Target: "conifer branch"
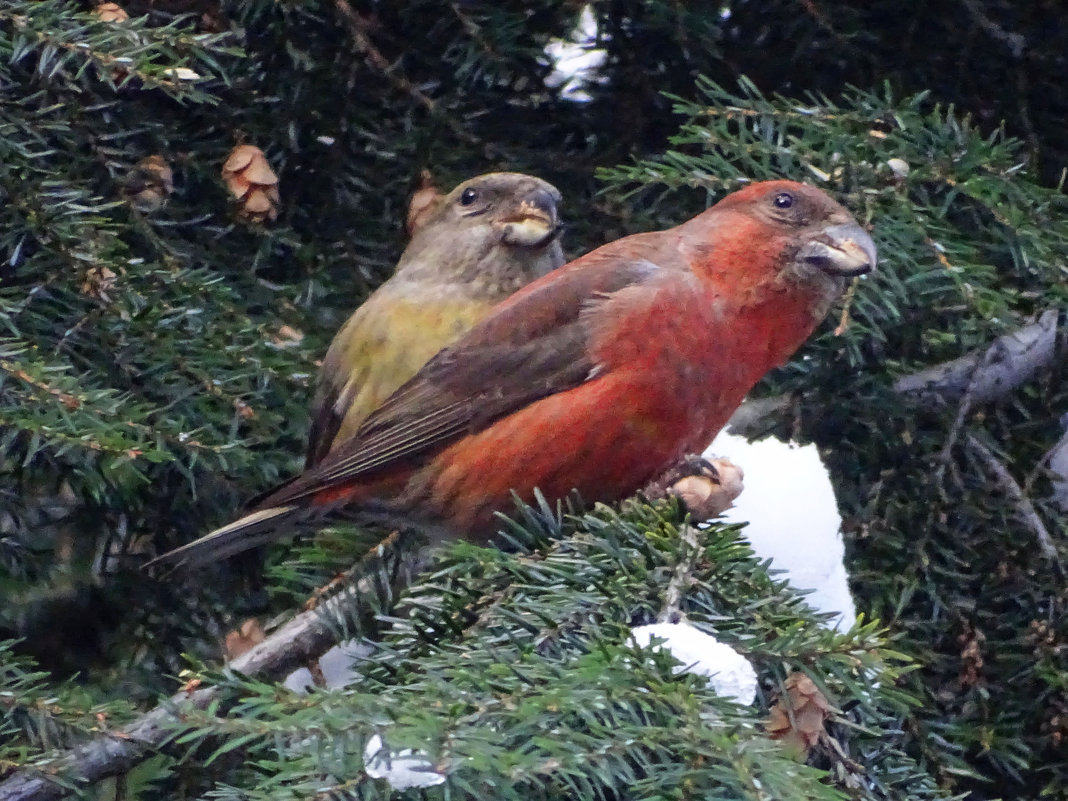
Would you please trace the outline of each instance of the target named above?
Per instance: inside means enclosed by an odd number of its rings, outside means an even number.
[[[683,545],[679,560],[676,565],[664,594],[664,603],[656,621],[661,623],[671,623],[678,622],[681,612],[684,591],[693,580],[693,573],[702,554],[697,529],[689,523],[685,523],[679,528],[680,541]]]
[[[1042,313],[1036,321],[997,338],[986,348],[976,350],[964,356],[897,379],[892,386],[900,394],[921,397],[927,394],[936,394],[950,401],[961,399],[972,387],[972,403],[981,404],[1003,400],[1019,387],[1053,365],[1055,357],[1060,310],[1051,309]]]
[[[342,621],[350,617],[355,606],[364,614],[375,611],[360,601],[378,597],[374,571],[381,568],[390,576],[385,594],[390,602],[425,564],[425,553],[407,554],[410,539],[402,536],[389,539],[385,546],[372,548],[360,563],[363,577],[325,599],[316,598],[314,607],[297,615],[282,627],[226,665],[226,672],[259,679],[278,680],[294,670],[319,657],[347,635]],[[29,769],[24,769],[0,782],[0,798],[4,801],[53,801],[69,794],[75,785],[92,784],[109,777],[125,773],[156,751],[170,739],[185,710],[202,710],[223,697],[217,686],[190,686],[179,691],[155,708],[118,730],[102,733],[89,742],[70,749]]]
[[[981,5],[975,0],[961,0],[961,3],[981,29],[993,39],[1005,45],[1016,59],[1022,59],[1027,49],[1027,40],[1023,35],[1009,31],[996,23],[985,13]]]
[[[351,37],[356,50],[364,56],[367,64],[383,76],[398,90],[412,98],[432,116],[448,127],[461,141],[480,147],[490,156],[503,157],[507,155],[499,148],[491,143],[483,141],[457,122],[453,116],[443,113],[435,100],[428,95],[404,76],[399,74],[371,40],[366,31],[367,24],[352,7],[348,0],[334,0],[335,6]]]
[[[222,696],[218,687],[208,686],[189,691],[180,691],[155,708],[118,730],[104,733],[31,769],[25,768],[0,783],[0,799],[7,801],[53,801],[69,795],[75,785],[90,785],[108,777],[124,773],[153,753],[171,737],[185,709],[204,709]],[[227,670],[251,677],[278,678],[328,650],[337,641],[336,630],[325,615],[344,602],[342,596],[325,601],[322,608],[301,613],[276,632],[227,665]]]

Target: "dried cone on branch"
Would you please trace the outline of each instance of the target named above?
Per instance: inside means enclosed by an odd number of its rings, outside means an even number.
[[[129,15],[119,4],[112,2],[107,2],[96,6],[93,12],[102,22],[113,23],[123,22],[129,20]]]
[[[655,481],[647,485],[642,491],[647,498],[652,500],[673,496],[679,499],[694,522],[707,521],[721,514],[733,505],[733,501],[743,492],[744,473],[741,468],[726,459],[715,459],[709,460],[696,456],[687,456]]]
[[[433,183],[433,179],[429,170],[423,169],[420,175],[420,186],[412,196],[409,203],[406,221],[406,228],[409,236],[413,235],[417,229],[421,227],[433,213],[439,200],[444,196]]]
[[[721,514],[732,506],[734,500],[742,493],[744,473],[741,468],[726,459],[713,459],[708,462],[713,470],[686,476],[674,482],[668,489],[668,493],[679,498],[690,513],[693,520],[700,521],[708,520]]]
[[[280,198],[278,187],[278,177],[271,168],[262,150],[252,145],[238,145],[230,154],[222,168],[222,176],[232,194],[239,202],[241,216],[253,222],[274,221],[277,217]]]
[[[770,737],[781,741],[801,758],[807,757],[808,751],[817,744],[824,733],[824,725],[830,714],[830,703],[811,678],[800,672],[793,672],[784,683],[784,693],[769,711],[769,717],[765,724],[765,729]]]
[[[242,655],[266,639],[266,634],[258,619],[254,618],[247,618],[239,628],[232,630],[226,634],[223,647],[227,661],[233,660]]]
[[[87,269],[80,288],[82,293],[105,303],[110,303],[110,292],[116,284],[117,276],[115,272],[104,266],[98,266]]]
[[[100,3],[91,11],[101,22],[111,24],[120,24],[130,20],[129,14],[119,5],[113,2]],[[106,73],[115,84],[120,84],[129,76],[129,71],[124,67],[116,63],[114,59],[106,58],[97,67],[102,73]]]
[[[150,213],[158,210],[166,203],[173,191],[173,171],[164,158],[158,155],[151,155],[139,161],[126,176],[124,191],[129,202],[141,212]]]

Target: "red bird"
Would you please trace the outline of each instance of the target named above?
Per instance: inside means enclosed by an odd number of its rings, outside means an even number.
[[[683,457],[706,447],[755,383],[770,369],[785,362],[812,332],[844,289],[847,279],[875,268],[876,246],[844,208],[818,189],[792,181],[753,183],[674,229],[630,236],[608,244],[539,279],[501,303],[469,333],[435,357],[364,422],[354,435],[316,466],[266,496],[252,513],[155,561],[193,566],[236,553],[278,537],[292,519],[345,504],[368,519],[423,528],[434,540],[453,537],[485,542],[496,530],[494,511],[513,509],[512,491],[530,502],[537,487],[549,498],[563,497],[576,489],[585,501],[616,501],[635,492]]]

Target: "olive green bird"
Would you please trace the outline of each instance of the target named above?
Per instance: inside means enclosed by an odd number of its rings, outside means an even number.
[[[533,280],[565,263],[559,239],[562,228],[558,218],[559,191],[551,184],[526,174],[489,173],[467,180],[420,212],[418,225],[392,276],[357,308],[332,341],[320,371],[305,465],[311,468],[354,433],[366,417],[421,368],[437,352],[452,343],[486,315],[493,306]]]

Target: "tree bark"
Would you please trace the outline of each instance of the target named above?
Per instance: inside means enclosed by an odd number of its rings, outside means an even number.
[[[1059,310],[1047,310],[1034,322],[995,339],[989,346],[973,351],[962,357],[898,378],[892,386],[895,391],[918,401],[935,395],[948,403],[958,402],[969,391],[971,404],[976,405],[1003,400],[1019,387],[1053,365],[1057,352]],[[789,396],[773,396],[745,402],[732,416],[727,426],[729,432],[743,436],[752,436],[762,433],[792,402]]]

